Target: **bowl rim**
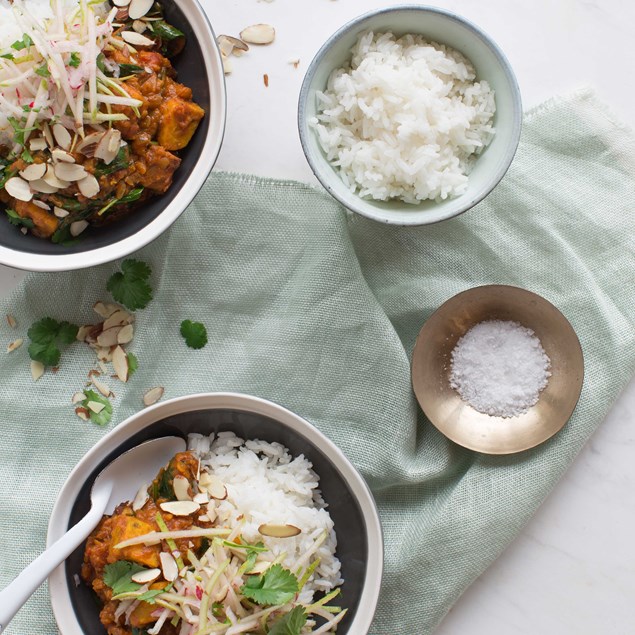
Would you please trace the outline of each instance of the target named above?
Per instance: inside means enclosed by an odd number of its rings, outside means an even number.
[[[69,474],[54,503],[47,530],[47,547],[54,543],[67,529],[73,503],[86,480],[97,465],[130,436],[167,417],[199,410],[231,409],[266,416],[295,431],[319,448],[341,473],[358,503],[364,519],[368,544],[368,560],[362,592],[354,619],[348,632],[361,635],[369,631],[375,612],[382,582],[384,555],[383,532],[375,500],[366,481],[338,447],[314,426],[305,419],[286,408],[266,399],[241,393],[225,392],[191,394],[160,402],[133,414],[112,430],[87,452]],[[63,564],[49,576],[49,594],[56,622],[62,635],[86,635],[80,626],[72,609],[65,568]]]
[[[403,226],[417,226],[434,224],[461,215],[479,203],[493,191],[509,169],[518,148],[522,126],[522,100],[517,78],[505,54],[496,42],[482,29],[466,18],[451,11],[430,5],[401,4],[367,12],[347,22],[329,37],[316,53],[307,70],[299,93],[297,122],[301,144],[307,161],[315,176],[330,195],[346,208],[365,217],[381,223]],[[476,196],[466,199],[465,203],[454,210],[429,218],[430,210],[417,210],[413,207],[413,218],[405,220],[401,219],[381,218],[369,207],[364,206],[365,200],[357,197],[360,204],[353,204],[342,197],[331,187],[320,166],[311,153],[309,147],[309,128],[306,115],[306,107],[312,82],[315,75],[326,54],[335,43],[352,30],[373,17],[403,11],[415,11],[438,14],[467,28],[490,49],[501,66],[511,89],[513,101],[512,109],[513,115],[511,138],[497,169],[485,183]]]
[[[0,264],[17,269],[34,272],[50,272],[69,271],[87,268],[118,260],[144,247],[164,233],[181,215],[191,203],[204,184],[212,170],[220,152],[226,129],[227,107],[227,91],[221,56],[214,30],[208,17],[198,0],[179,0],[178,4],[181,9],[187,4],[193,13],[190,23],[198,39],[206,64],[205,68],[211,89],[220,89],[221,95],[215,95],[214,104],[218,111],[208,129],[203,148],[188,178],[173,200],[152,221],[130,236],[106,246],[77,253],[61,254],[41,254],[16,250],[0,245]],[[206,31],[213,44],[210,51],[205,45],[205,40],[198,36]],[[213,81],[215,74],[220,80]]]

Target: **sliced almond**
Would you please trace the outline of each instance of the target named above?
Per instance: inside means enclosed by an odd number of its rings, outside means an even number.
[[[97,345],[101,347],[109,347],[117,345],[117,340],[118,334],[122,327],[117,326],[104,330],[97,338]]]
[[[98,414],[105,408],[105,404],[99,403],[101,402],[92,401],[88,401],[86,405],[88,409],[92,411],[96,414]]]
[[[95,327],[94,325],[86,325],[80,327],[77,334],[76,339],[83,342],[87,340]]]
[[[222,42],[224,46],[231,45],[232,49],[229,51],[235,54],[237,50],[244,52],[248,52],[249,48],[247,43],[240,39],[232,36],[226,35],[221,35],[216,39],[220,47]]]
[[[198,517],[198,521],[201,522],[210,522],[210,520],[208,516],[206,515],[201,515]]]
[[[172,554],[164,552],[159,553],[160,558],[162,571],[164,577],[166,581],[171,582],[175,580],[178,576],[178,566],[174,557]]]
[[[93,157],[97,146],[106,133],[102,132],[96,132],[88,135],[81,141],[77,145],[75,149],[78,152],[89,158]]]
[[[58,189],[65,189],[70,186],[70,182],[65,180],[60,179],[55,173],[54,166],[51,164],[47,166],[47,171],[42,180],[34,183],[38,183],[45,182],[49,186]]]
[[[38,137],[36,138],[30,139],[29,144],[30,150],[33,152],[45,150],[47,148],[47,144],[46,140],[42,137]]]
[[[57,163],[54,167],[55,176],[62,181],[73,182],[79,181],[85,178],[88,174],[83,166],[78,164],[64,163]]]
[[[77,416],[85,421],[88,421],[90,417],[90,413],[88,409],[84,407],[78,407],[74,409]]]
[[[145,504],[149,499],[148,489],[148,485],[143,485],[138,491],[133,501],[132,506],[133,511],[139,511]]]
[[[119,7],[126,7],[130,4],[131,0],[112,0],[114,6]]]
[[[98,360],[104,362],[112,362],[112,347],[98,347],[96,348],[96,352]]]
[[[53,210],[54,215],[58,218],[64,218],[68,216],[69,212],[63,209],[56,206],[55,206]]]
[[[116,326],[123,326],[129,324],[134,321],[134,317],[129,313],[121,308],[117,307],[117,309],[106,318],[103,326],[104,330],[106,330]]]
[[[155,568],[141,571],[131,576],[132,581],[138,584],[148,584],[154,582],[161,574],[161,569]]]
[[[55,161],[59,161],[69,163],[75,163],[76,161],[72,154],[62,149],[56,148],[50,153]]]
[[[93,174],[89,174],[81,180],[79,180],[77,184],[81,194],[87,198],[95,198],[100,191],[99,183]]]
[[[92,383],[103,396],[108,397],[112,396],[112,392],[107,385],[102,382],[95,377],[92,378]]]
[[[229,40],[226,36],[220,36],[217,38],[217,42],[222,55],[228,57],[233,53],[234,46]]]
[[[122,310],[120,306],[116,304],[102,302],[98,301],[93,305],[93,309],[96,313],[102,317],[107,319],[116,312]]]
[[[38,361],[32,360],[30,364],[30,368],[32,377],[35,382],[40,379],[44,373],[45,369],[44,365]]]
[[[107,367],[103,362],[99,361],[98,364],[103,374],[108,374],[109,372],[108,368]]]
[[[221,51],[221,57],[223,66],[224,74],[228,75],[232,73],[233,69],[233,65],[231,61],[228,56],[224,55]]]
[[[70,228],[70,232],[73,237],[77,237],[90,225],[86,220],[75,221],[75,222],[71,223]]]
[[[180,475],[176,475],[173,480],[173,486],[174,492],[178,501],[191,501],[192,499],[189,492],[190,486],[188,479]]]
[[[266,561],[262,561],[257,561],[253,567],[250,571],[246,572],[245,571],[246,575],[259,575],[265,572],[273,563]]]
[[[35,192],[47,194],[57,193],[59,189],[64,189],[51,184],[46,180],[47,176],[46,173],[44,179],[40,179],[35,181],[30,182],[31,187]]]
[[[283,525],[271,524],[263,524],[259,526],[258,530],[261,535],[278,538],[286,538],[295,536],[301,534],[301,529],[292,525],[287,524]]]
[[[30,201],[33,197],[33,192],[28,182],[19,177],[13,177],[8,179],[4,186],[8,194],[14,198],[21,201]]]
[[[61,124],[58,123],[53,125],[53,135],[56,141],[64,150],[68,150],[70,147],[72,142],[72,138],[68,130]]]
[[[137,33],[134,31],[123,31],[121,34],[122,39],[129,44],[133,46],[146,47],[154,46],[155,42],[141,34]]]
[[[298,58],[289,60],[289,64],[293,65],[293,67],[297,69],[299,67],[300,63],[300,59],[296,59]]]
[[[148,26],[147,23],[141,20],[134,20],[132,26],[133,30],[137,32],[138,33],[142,33],[147,30]]]
[[[10,353],[16,350],[21,347],[23,343],[23,339],[22,338],[18,338],[9,344],[7,348],[7,352]]]
[[[54,145],[54,141],[52,132],[50,126],[45,121],[42,126],[42,129],[43,135],[47,143],[49,148],[52,148]]]
[[[164,393],[164,388],[159,386],[151,389],[146,392],[143,397],[143,403],[147,406],[153,405],[155,403],[160,400]]]
[[[106,164],[110,164],[116,157],[120,149],[121,137],[121,133],[115,129],[110,129],[101,139],[97,145],[94,152],[95,157],[103,160]]]
[[[112,361],[114,370],[119,380],[123,382],[127,382],[129,370],[128,358],[121,346],[117,346],[112,353]]]
[[[34,181],[42,178],[46,172],[47,167],[45,163],[34,163],[29,165],[23,170],[19,172],[20,176],[27,181]]]
[[[131,0],[128,11],[130,19],[136,20],[146,15],[150,10],[154,4],[154,0]]]
[[[194,496],[192,500],[197,503],[201,505],[207,504],[209,501],[209,497],[207,493],[208,492],[200,492]]]
[[[210,497],[219,500],[223,500],[227,498],[227,489],[223,482],[215,475],[207,473],[202,473],[199,482],[200,487],[206,491]]]
[[[79,403],[84,401],[86,397],[85,397],[84,393],[80,392],[75,392],[72,398],[72,403],[75,404]]]
[[[255,24],[247,27],[240,32],[240,36],[241,40],[249,44],[266,45],[271,44],[275,39],[275,30],[272,26],[265,24]]]
[[[32,203],[38,207],[45,210],[50,211],[51,207],[46,203],[42,201],[33,198]]]
[[[17,322],[13,315],[7,314],[6,317],[7,322],[10,328],[14,329],[17,325]]]
[[[184,500],[182,501],[174,501],[161,503],[160,506],[162,510],[175,516],[189,516],[196,512],[200,509],[200,505],[190,500]]]
[[[132,324],[128,324],[122,328],[119,332],[117,336],[117,344],[126,344],[132,341],[134,333],[134,328]]]

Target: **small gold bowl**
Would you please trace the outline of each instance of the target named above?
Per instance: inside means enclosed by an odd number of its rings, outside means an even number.
[[[447,301],[429,318],[420,331],[412,355],[412,380],[414,392],[424,413],[436,428],[451,440],[464,447],[487,454],[511,454],[532,448],[550,438],[562,428],[573,413],[581,392],[584,373],[584,362],[580,343],[571,325],[558,309],[539,295],[517,287],[500,285],[488,285],[474,288],[458,294]],[[534,331],[551,361],[551,376],[537,403],[522,415],[505,418],[480,413],[463,400],[450,385],[451,354],[459,339],[471,328],[482,321],[491,319],[515,321]]]

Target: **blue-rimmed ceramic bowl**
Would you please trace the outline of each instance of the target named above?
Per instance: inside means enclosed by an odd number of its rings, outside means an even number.
[[[402,5],[370,12],[351,21],[331,36],[318,52],[308,69],[300,93],[298,113],[299,132],[304,151],[313,172],[330,194],[347,208],[369,218],[385,223],[401,225],[420,225],[434,223],[451,218],[468,210],[488,195],[504,176],[514,157],[521,133],[522,111],[520,91],[514,74],[504,54],[492,39],[474,24],[457,15],[439,8],[420,5]],[[368,30],[379,32],[392,32],[399,36],[407,33],[423,35],[427,39],[446,45],[459,51],[471,61],[475,68],[478,80],[486,80],[495,91],[496,107],[494,122],[496,133],[491,143],[476,160],[469,178],[468,189],[463,195],[440,202],[428,201],[415,205],[396,200],[385,202],[362,198],[350,191],[335,168],[330,165],[309,122],[317,113],[316,91],[323,91],[333,70],[344,66],[350,61],[352,49],[360,33]]]

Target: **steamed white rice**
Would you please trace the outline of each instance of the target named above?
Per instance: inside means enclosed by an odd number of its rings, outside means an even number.
[[[335,554],[337,543],[334,525],[319,491],[319,478],[313,470],[310,462],[302,455],[293,458],[283,445],[256,440],[245,441],[231,432],[221,432],[216,436],[206,437],[196,434],[189,435],[188,445],[201,459],[201,465],[224,482],[228,494],[225,500],[215,501],[218,521],[225,526],[235,527],[242,522],[241,535],[247,542],[256,543],[262,540],[275,557],[286,552],[282,565],[295,572],[301,559],[308,564],[303,557],[312,547],[319,536],[326,530],[329,535],[310,559],[320,558],[320,562],[314,573],[300,593],[298,602],[310,604],[316,591],[327,592],[342,584],[339,561]],[[261,524],[290,524],[302,530],[298,536],[282,539],[263,536],[257,530]]]
[[[360,35],[352,53],[351,65],[335,70],[330,76],[326,91],[318,93],[318,115],[312,122],[328,160],[339,169],[341,177],[350,189],[361,196],[381,200],[398,198],[411,204],[430,199],[438,201],[465,193],[474,158],[489,144],[494,134],[492,122],[495,110],[494,92],[485,81],[477,82],[474,67],[461,53],[446,46],[427,41],[420,35],[406,35],[398,39],[391,33],[376,34],[371,31]]]

